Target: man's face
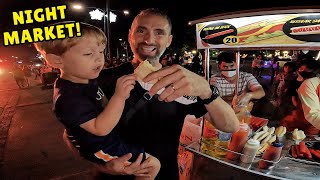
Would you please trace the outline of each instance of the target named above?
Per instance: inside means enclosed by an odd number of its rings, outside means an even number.
[[[137,55],[139,59],[144,60],[148,59],[150,61],[158,61],[165,50],[171,43],[172,37],[169,23],[166,19],[160,16],[152,15],[144,15],[135,20],[129,32],[129,41],[131,49],[136,57]]]
[[[304,65],[303,65],[299,67],[298,72],[304,72],[302,71],[311,72],[311,70],[306,67],[308,66]]]
[[[105,45],[103,44],[98,45],[97,39],[95,38],[83,37],[78,43],[65,52],[65,53],[61,55],[62,61],[62,68],[64,78],[72,81],[73,82],[83,83],[87,83],[89,79],[93,79],[97,78],[104,65],[104,51]]]
[[[223,60],[219,66],[219,70],[220,69],[222,75],[226,78],[231,80],[235,77],[236,73],[236,67],[235,62],[229,63],[227,63],[225,62]]]
[[[223,60],[219,66],[221,72],[222,71],[235,70],[236,68],[235,62],[229,63],[227,63],[225,62]]]

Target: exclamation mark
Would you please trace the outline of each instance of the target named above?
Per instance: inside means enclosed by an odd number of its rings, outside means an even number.
[[[77,37],[81,36],[80,23],[78,22],[74,24],[76,24],[76,32],[77,30],[76,36],[79,36]]]

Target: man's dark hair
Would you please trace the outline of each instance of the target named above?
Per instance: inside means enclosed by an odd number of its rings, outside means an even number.
[[[171,34],[172,26],[172,22],[168,15],[163,11],[159,9],[155,8],[149,8],[144,10],[143,10],[135,17],[133,22],[137,20],[136,19],[142,16],[148,15],[152,15],[159,16],[165,18],[168,22],[170,28],[170,32]]]
[[[232,63],[236,61],[235,57],[235,53],[231,52],[222,52],[217,56],[217,60],[219,65],[223,62],[228,63]]]
[[[297,69],[296,63],[294,62],[287,62],[282,66],[284,67],[288,67],[288,72],[291,73],[295,72]]]
[[[319,61],[316,60],[312,57],[305,59],[299,62],[298,67],[305,66],[310,70],[315,74],[319,73],[320,66]]]

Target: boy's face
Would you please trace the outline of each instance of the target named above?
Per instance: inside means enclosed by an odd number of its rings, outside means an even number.
[[[79,42],[63,54],[61,56],[62,64],[61,68],[62,72],[61,77],[64,79],[69,80],[76,83],[88,83],[89,79],[93,79],[97,78],[100,72],[104,66],[104,52],[105,44],[98,45],[97,38],[83,37]]]
[[[129,33],[129,40],[131,48],[134,54],[140,58],[138,59],[153,61],[158,61],[165,50],[171,43],[172,39],[172,36],[170,32],[170,26],[167,20],[161,16],[151,15],[144,15],[137,19],[132,26]]]

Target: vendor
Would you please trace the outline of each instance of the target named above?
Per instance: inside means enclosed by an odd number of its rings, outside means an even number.
[[[217,56],[218,65],[220,73],[212,76],[210,80],[210,84],[215,85],[219,90],[220,95],[225,101],[231,105],[235,94],[235,84],[237,80],[236,71],[236,63],[235,54],[231,52],[222,52]],[[265,92],[262,86],[257,80],[251,73],[243,72],[239,72],[238,88],[237,97],[238,98],[234,99],[236,105],[247,105],[251,100],[255,99],[259,99],[265,96]]]

